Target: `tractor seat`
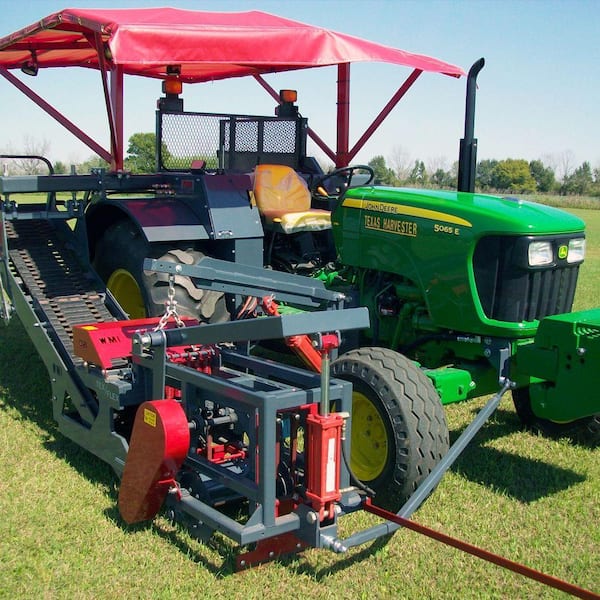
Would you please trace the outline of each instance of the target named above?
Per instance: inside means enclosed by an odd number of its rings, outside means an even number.
[[[261,164],[256,166],[254,173],[254,185],[253,192],[257,207],[265,222],[265,226],[269,229],[281,231],[287,234],[308,231],[318,231],[332,228],[330,211],[311,208],[311,195],[306,183],[291,167],[282,165]]]

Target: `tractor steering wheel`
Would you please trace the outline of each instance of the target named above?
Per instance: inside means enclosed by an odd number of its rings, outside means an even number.
[[[367,179],[355,185],[368,185],[374,180],[374,171],[369,165],[354,165],[338,168],[318,178],[313,184],[311,190],[312,195],[319,199],[332,198],[338,198],[347,189],[352,188],[352,179],[355,178],[357,171],[365,171],[368,175]],[[330,187],[333,181],[335,187],[330,188],[324,183],[329,181]]]

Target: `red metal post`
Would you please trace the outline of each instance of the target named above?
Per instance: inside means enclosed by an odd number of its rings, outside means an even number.
[[[112,71],[109,66],[104,52],[104,45],[101,37],[99,33],[95,31],[93,40],[98,57],[98,61],[104,95],[109,127],[111,144],[111,170],[115,171],[122,170],[123,164],[123,155],[122,140],[119,140],[119,126],[117,123],[118,116],[114,108],[121,108],[121,121],[120,126],[122,139],[122,82],[120,88],[121,96],[121,100],[118,99],[118,90],[113,89],[112,85],[119,77],[113,77]],[[110,72],[111,84],[110,88],[108,80]]]
[[[338,65],[337,98],[337,132],[336,155],[336,168],[348,166],[350,158],[348,153],[349,147],[350,98],[350,63],[343,63]]]
[[[109,152],[84,132],[55,108],[42,98],[13,74],[6,69],[0,67],[0,74],[42,109],[70,132],[99,156],[108,162],[111,162],[111,153]]]
[[[112,167],[115,170],[123,170],[124,153],[125,151],[124,131],[123,124],[124,120],[123,109],[123,92],[124,88],[123,83],[123,71],[122,67],[117,65],[111,70],[110,79],[110,101],[112,108],[112,113],[114,124],[114,129],[115,137],[114,141],[115,145],[112,149],[113,160]]]

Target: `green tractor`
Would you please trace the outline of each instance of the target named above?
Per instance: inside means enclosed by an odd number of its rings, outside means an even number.
[[[516,412],[525,426],[551,434],[598,434],[600,420],[592,373],[600,350],[600,311],[570,313],[585,248],[584,224],[579,218],[554,208],[511,198],[459,192],[365,186],[348,188],[334,203],[330,219],[336,260],[321,259],[320,244],[309,242],[307,233],[275,234],[269,264],[306,273],[307,265],[329,288],[344,292],[352,306],[368,306],[371,326],[346,343],[350,349],[333,363],[332,373],[354,383],[352,446],[352,466],[355,474],[382,495],[392,479],[401,487],[408,456],[421,462],[441,451],[439,437],[445,426],[433,407],[438,397],[444,405],[497,392],[501,380],[510,379]],[[407,477],[410,486],[419,483],[420,477]]]
[[[353,382],[351,465],[354,475],[375,492],[378,503],[397,510],[448,451],[449,438],[443,405],[495,393],[509,380],[517,414],[526,426],[552,434],[597,433],[600,423],[599,409],[592,381],[593,365],[599,358],[600,311],[570,313],[585,248],[584,222],[561,210],[517,199],[473,193],[476,140],[472,137],[475,79],[483,63],[475,63],[469,77],[465,137],[462,141],[458,191],[399,189],[372,185],[373,170],[363,165],[341,167],[325,174],[306,153],[307,122],[292,102],[282,98],[277,117],[223,116],[185,112],[178,94],[159,99],[157,139],[158,172],[179,172],[178,157],[166,152],[182,134],[178,119],[194,130],[194,121],[220,120],[219,163],[213,171],[204,164],[191,170],[192,180],[178,174],[180,193],[156,193],[154,200],[131,192],[114,199],[103,190],[92,194],[87,212],[87,230],[94,267],[127,313],[135,317],[161,315],[169,294],[168,275],[143,271],[145,256],[184,265],[199,264],[205,256],[233,261],[246,268],[263,267],[321,280],[330,289],[343,293],[346,306],[367,306],[370,313],[370,328],[345,336],[341,354],[331,364],[332,375]],[[231,297],[217,288],[200,290],[192,279],[177,274],[172,291],[181,312],[212,322],[249,317],[250,299]],[[159,222],[165,205],[188,225],[208,224],[205,238],[173,243],[175,222]],[[291,153],[267,153],[262,146],[267,129],[281,126],[279,142],[293,149]],[[250,135],[257,151],[233,150],[241,134]],[[281,303],[279,313],[299,310]]]

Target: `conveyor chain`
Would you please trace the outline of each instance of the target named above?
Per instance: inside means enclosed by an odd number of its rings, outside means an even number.
[[[48,324],[50,336],[58,339],[75,364],[81,362],[73,355],[72,340],[72,326],[76,324],[114,320],[104,303],[104,290],[92,277],[83,270],[73,250],[63,243],[50,223],[45,220],[16,220],[6,222],[10,260],[22,283],[25,293],[31,296],[36,310],[44,314],[39,317]]]

